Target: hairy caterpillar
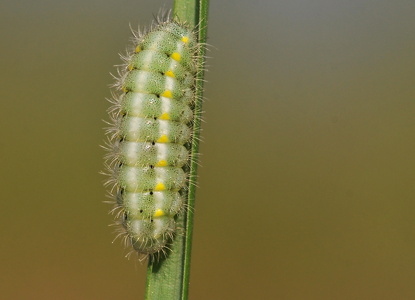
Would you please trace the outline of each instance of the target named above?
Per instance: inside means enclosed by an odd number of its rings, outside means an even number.
[[[192,29],[167,17],[159,20],[145,32],[133,32],[134,48],[121,58],[125,61],[118,73],[117,81],[113,86],[117,90],[110,101],[113,105],[109,110],[111,121],[111,127],[107,129],[108,142],[106,148],[110,152],[106,156],[106,167],[111,178],[105,183],[112,186],[111,195],[115,200],[118,222],[121,226],[125,241],[131,245],[135,251],[145,256],[163,251],[176,232],[175,218],[186,206],[186,192],[188,179],[189,147],[192,137],[192,124],[194,112],[194,93],[198,68],[197,61],[198,46],[196,37]]]

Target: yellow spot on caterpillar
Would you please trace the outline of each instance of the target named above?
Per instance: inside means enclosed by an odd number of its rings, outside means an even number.
[[[160,209],[157,209],[153,215],[153,217],[159,217],[165,215],[164,211]]]
[[[157,162],[155,166],[159,167],[163,167],[167,165],[167,161],[165,160],[159,160],[161,161]]]
[[[128,68],[130,71],[133,70],[134,66],[133,68],[133,65],[130,64],[128,67]]]
[[[168,90],[164,91],[161,95],[161,96],[169,98],[173,98],[172,94],[170,90]]]
[[[157,184],[154,189],[156,191],[162,191],[166,189],[164,184],[162,183],[157,183]]]
[[[163,112],[163,114],[159,116],[159,119],[165,120],[169,120],[170,118],[169,114],[165,112],[164,114]]]
[[[123,85],[122,90],[123,92],[127,93],[128,91],[128,89],[124,86]]]
[[[135,49],[136,54],[137,53],[141,51],[141,48],[138,44],[136,48]]]
[[[157,142],[162,143],[166,143],[168,142],[168,138],[165,134],[161,136],[157,141]]]
[[[186,44],[188,43],[189,39],[187,36],[184,36],[184,38],[183,36],[181,40]]]
[[[172,54],[171,57],[173,59],[177,61],[180,61],[181,59],[181,55],[178,53],[176,52]]]
[[[171,77],[175,78],[175,76],[173,72],[174,71],[168,70],[169,71],[165,72],[165,75]]]

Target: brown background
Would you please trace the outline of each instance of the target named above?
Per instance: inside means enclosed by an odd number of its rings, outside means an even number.
[[[234,1],[211,1],[209,39],[210,47],[206,88],[205,119],[203,126],[202,165],[200,169],[190,299],[283,299],[288,300],[341,299],[415,299],[415,138],[415,1],[356,1]],[[163,1],[4,1],[0,5],[0,84],[0,150],[1,208],[0,212],[1,248],[0,297],[6,299],[143,299],[145,266],[123,258],[123,249],[119,242],[111,244],[113,236],[102,187],[102,152],[98,145],[102,142],[106,103],[113,65],[120,62],[117,53],[125,49],[129,35],[128,23],[147,25],[161,6],[171,7],[171,3]]]

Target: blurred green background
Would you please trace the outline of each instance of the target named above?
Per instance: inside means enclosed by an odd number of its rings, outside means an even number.
[[[202,151],[197,199],[190,293],[191,299],[360,299],[415,299],[415,117],[415,1],[352,1],[233,1],[211,1],[209,20],[209,52]],[[123,258],[125,251],[119,241],[110,244],[114,236],[104,194],[101,175],[103,151],[99,147],[104,138],[103,130],[111,75],[120,60],[117,53],[125,51],[130,34],[128,25],[148,25],[160,7],[171,8],[171,1],[77,1],[4,1],[0,4],[1,72],[0,104],[2,209],[0,213],[1,245],[0,298],[8,299],[143,299],[146,265]]]

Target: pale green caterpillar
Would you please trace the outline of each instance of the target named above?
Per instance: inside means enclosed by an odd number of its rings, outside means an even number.
[[[176,232],[175,216],[185,208],[186,187],[188,182],[189,146],[192,136],[192,127],[195,83],[196,79],[198,46],[194,32],[184,24],[166,18],[155,23],[144,33],[134,33],[134,49],[122,57],[125,63],[120,71],[115,86],[118,91],[110,101],[114,104],[109,110],[112,121],[111,126],[107,131],[109,141],[107,147],[109,153],[106,157],[106,164],[110,178],[106,183],[113,186],[111,194],[115,199],[118,223],[122,225],[125,240],[139,253],[145,256],[164,251]]]

